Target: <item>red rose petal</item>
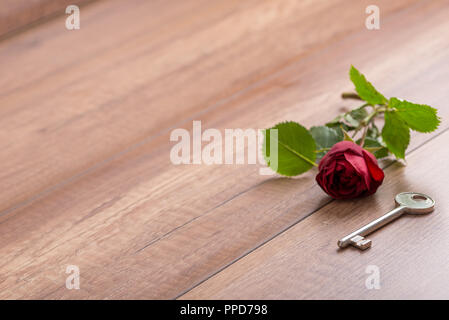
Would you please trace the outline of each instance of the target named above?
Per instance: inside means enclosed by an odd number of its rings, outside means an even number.
[[[383,170],[378,167],[377,161],[374,156],[370,153],[366,151],[364,151],[364,157],[368,168],[372,178],[376,181],[378,182],[382,182],[384,178],[384,174]]]
[[[345,153],[345,157],[348,162],[352,165],[357,172],[363,179],[365,183],[366,188],[369,188],[371,183],[370,178],[369,171],[366,163],[364,157],[359,156],[351,153]]]

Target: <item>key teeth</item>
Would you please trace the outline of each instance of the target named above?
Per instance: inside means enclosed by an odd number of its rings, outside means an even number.
[[[371,247],[372,243],[373,242],[369,239],[365,239],[364,237],[360,236],[356,236],[351,239],[351,245],[361,250],[365,250]]]
[[[372,243],[373,242],[369,239],[364,239],[366,240],[362,240],[358,242],[357,243],[357,247],[362,250],[365,250],[371,247]]]

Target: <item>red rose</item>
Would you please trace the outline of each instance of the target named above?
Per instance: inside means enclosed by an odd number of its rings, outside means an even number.
[[[358,145],[349,141],[343,141],[334,145],[331,149],[322,159],[319,164],[319,172],[316,177],[316,181],[325,192],[335,199],[348,199],[373,194],[382,183],[384,178],[384,173],[378,166],[375,156]]]

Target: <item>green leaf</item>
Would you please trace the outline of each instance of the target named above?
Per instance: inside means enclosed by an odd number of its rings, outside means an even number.
[[[379,141],[370,137],[366,137],[364,143],[363,148],[372,153],[373,153],[376,158],[379,159],[383,158],[388,156],[388,149],[382,145]],[[361,140],[360,138],[357,142],[357,144],[360,144]]]
[[[380,150],[381,149],[383,148],[381,147],[365,147],[362,149],[366,149],[365,150],[370,152],[373,153]]]
[[[368,112],[366,111],[365,106],[364,106],[357,108],[345,114],[344,117],[345,121],[351,125],[351,126],[358,127],[363,120],[368,116]]]
[[[342,128],[346,131],[350,131],[355,129],[355,127],[351,126],[348,125],[342,122],[328,122],[330,123],[326,123],[326,126],[335,130],[343,135],[343,131],[340,129]]]
[[[379,137],[380,133],[378,128],[373,121],[371,125],[368,129],[367,133],[367,137],[374,138],[372,139],[377,139]]]
[[[385,143],[390,151],[398,158],[405,159],[405,150],[407,149],[410,139],[410,132],[409,128],[403,120],[399,117],[398,112],[394,111],[386,111],[385,114],[385,122],[384,126],[382,130],[382,138]]]
[[[344,137],[342,131],[338,131],[332,128],[325,126],[315,126],[310,129],[310,132],[315,141],[317,150],[330,148],[338,142],[342,141]],[[317,158],[321,158],[325,155],[326,151],[317,152]]]
[[[382,94],[377,91],[371,83],[366,80],[365,76],[358,71],[354,66],[351,66],[350,73],[350,78],[354,85],[357,92],[361,98],[370,104],[374,105],[379,104],[384,104],[388,101]]]
[[[269,167],[278,173],[287,176],[294,176],[308,171],[312,166],[316,166],[315,162],[316,156],[315,152],[316,148],[315,142],[312,136],[306,128],[295,122],[284,122],[278,124],[272,128],[264,130],[264,134],[263,153]],[[277,167],[270,154],[271,134],[270,129],[277,129],[278,153]]]
[[[427,105],[416,104],[406,101],[402,101],[396,98],[390,98],[389,106],[397,110],[398,116],[412,129],[416,131],[423,132],[431,132],[435,130],[440,123],[440,119],[437,115],[437,110]]]

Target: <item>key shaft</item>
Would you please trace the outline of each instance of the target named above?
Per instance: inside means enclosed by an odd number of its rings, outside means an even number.
[[[338,241],[338,246],[343,249],[349,245],[353,245],[358,248],[364,250],[371,246],[371,241],[363,238],[365,236],[384,226],[404,214],[406,210],[406,206],[399,206],[382,216],[375,220],[360,228],[348,235]]]

